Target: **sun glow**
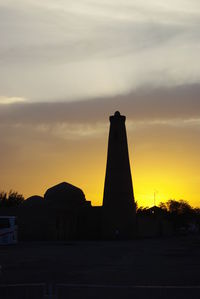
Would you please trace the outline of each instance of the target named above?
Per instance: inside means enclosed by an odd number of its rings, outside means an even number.
[[[67,133],[70,128],[66,125],[60,129],[57,125],[54,130],[45,128],[40,130],[36,125],[33,130],[31,126],[22,127],[24,126],[13,127],[14,135],[7,135],[5,142],[7,148],[1,148],[2,152],[6,149],[6,156],[1,165],[4,171],[1,175],[1,188],[6,191],[12,189],[23,193],[26,198],[34,194],[43,195],[48,188],[54,185],[64,181],[68,182],[82,189],[86,195],[86,199],[91,201],[93,205],[101,205],[103,199],[104,183],[106,166],[108,133],[108,120],[106,125],[97,126],[97,135],[95,132],[95,125],[87,127],[90,133],[82,126],[78,126],[79,131],[83,130],[81,137],[71,138],[74,132]],[[198,166],[200,162],[199,153],[200,146],[199,141],[198,123],[194,126],[175,126],[157,123],[154,125],[146,125],[137,126],[133,129],[127,125],[127,131],[129,147],[129,154],[132,176],[135,199],[139,206],[150,206],[157,205],[170,199],[182,199],[187,201],[194,206],[199,206],[199,183],[200,179]]]

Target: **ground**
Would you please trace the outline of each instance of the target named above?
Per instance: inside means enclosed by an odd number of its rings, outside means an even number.
[[[167,286],[166,291],[169,286],[174,288],[173,292],[177,292],[177,287],[188,287],[184,291],[185,297],[188,291],[191,295],[183,298],[200,298],[200,236],[187,237],[160,239],[148,239],[128,241],[99,241],[93,242],[89,241],[79,242],[34,242],[20,243],[17,245],[0,247],[0,264],[2,267],[1,280],[1,284],[34,283],[43,283],[53,286],[57,284],[65,284],[65,288],[74,288],[76,295],[69,298],[81,298],[77,292],[77,288],[83,288],[89,288],[93,294],[90,298],[101,298],[106,296],[100,292],[107,287],[107,294],[110,292],[116,292],[116,298],[120,298],[120,290],[123,294],[135,291],[132,288],[136,286],[140,288],[147,287],[149,295],[152,291],[151,286],[158,288],[161,286]],[[180,298],[171,296],[167,298]],[[151,298],[157,298],[153,294]],[[193,291],[194,297],[191,296]],[[199,296],[195,297],[198,292]],[[114,295],[110,294],[109,298]],[[160,298],[166,298],[162,296]]]

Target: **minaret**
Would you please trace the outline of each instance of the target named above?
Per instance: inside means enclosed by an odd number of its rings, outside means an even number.
[[[131,238],[134,236],[135,226],[135,204],[133,190],[131,173],[129,159],[126,131],[125,123],[126,117],[121,115],[117,110],[113,116],[110,116],[110,128],[108,146],[107,163],[104,189],[103,208],[103,237],[112,239],[117,238],[123,239],[124,238]]]

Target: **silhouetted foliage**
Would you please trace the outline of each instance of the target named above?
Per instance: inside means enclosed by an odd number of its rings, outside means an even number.
[[[138,215],[148,215],[149,213],[149,207],[144,207],[142,206],[138,208],[137,209],[136,211]]]
[[[181,200],[178,201],[173,199],[171,199],[166,202],[161,202],[158,207],[155,206],[150,208],[146,207],[141,207],[137,209],[137,214],[139,215],[156,217],[159,216],[167,218],[173,225],[174,229],[175,232],[180,233],[185,233],[198,231],[200,226],[200,209],[191,207],[189,203],[187,201]]]
[[[0,192],[0,207],[13,207],[21,205],[24,201],[24,199],[23,195],[18,193],[18,192],[10,190],[8,193],[3,191]]]
[[[189,203],[183,200],[178,201],[171,199],[165,203],[161,202],[159,205],[160,208],[164,210],[165,210],[171,214],[180,215],[191,213],[192,213],[193,209],[189,204]]]

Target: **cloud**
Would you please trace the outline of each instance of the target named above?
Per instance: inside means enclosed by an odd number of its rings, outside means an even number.
[[[148,1],[112,1],[75,1],[70,0],[66,1],[29,1],[19,0],[18,3],[10,0],[0,4],[0,33],[1,37],[0,54],[0,64],[2,70],[0,76],[0,87],[1,93],[10,96],[14,94],[19,94],[33,101],[53,101],[57,98],[63,98],[67,101],[124,94],[145,86],[158,87],[172,86],[200,83],[200,71],[197,62],[199,58],[199,3],[194,0],[189,2],[183,0],[169,1],[167,4],[163,1],[152,0]]]
[[[26,99],[21,97],[12,97],[0,96],[0,105],[4,104],[4,105],[17,103],[21,103],[26,101]]]
[[[141,89],[136,92],[131,93],[108,98],[100,98],[71,102],[67,102],[55,99],[55,102],[27,103],[17,103],[9,105],[2,105],[0,111],[0,125],[27,125],[40,126],[40,128],[54,127],[59,123],[64,129],[66,125],[77,126],[77,130],[82,130],[82,125],[89,126],[108,123],[108,116],[118,110],[127,116],[128,121],[139,122],[155,122],[166,123],[170,120],[173,124],[176,120],[185,121],[192,121],[200,118],[200,103],[199,99],[200,89],[200,85],[190,85],[186,86],[180,86],[172,88],[146,89]],[[89,133],[91,130],[87,129]]]

